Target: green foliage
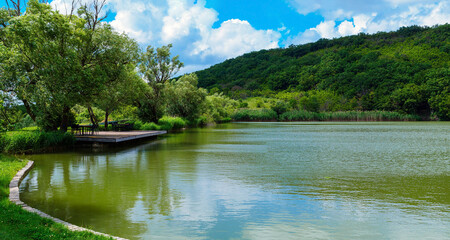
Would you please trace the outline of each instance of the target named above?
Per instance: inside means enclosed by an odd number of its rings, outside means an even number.
[[[104,121],[107,127],[110,115],[119,110],[123,110],[130,109],[131,105],[137,103],[141,99],[145,97],[145,93],[149,91],[149,87],[137,73],[134,65],[129,65],[127,71],[122,71],[121,75],[117,76],[117,80],[108,84],[102,92],[100,97],[95,100],[94,104],[96,106],[104,111]],[[134,114],[129,114],[131,115],[121,119],[127,119]]]
[[[206,99],[202,105],[202,116],[196,125],[205,125],[209,123],[214,123],[227,122],[238,105],[238,102],[223,95],[224,94],[218,94],[216,93],[206,97]]]
[[[286,112],[289,108],[289,104],[283,101],[278,101],[270,108],[278,114],[276,115],[280,115]]]
[[[155,50],[152,46],[148,46],[146,52],[141,53],[139,64],[138,66],[141,74],[143,74],[144,78],[152,90],[144,92],[144,97],[141,101],[138,113],[140,120],[147,122],[156,122],[164,113],[164,106],[166,103],[165,88],[166,90],[166,83],[183,65],[178,56],[171,57],[170,49],[173,47],[170,43],[169,45],[160,47]]]
[[[86,123],[90,122],[90,115],[87,108],[79,105],[75,105],[73,109],[72,107],[72,111],[75,117],[75,119],[74,123]],[[94,117],[96,122],[100,122],[103,117],[105,113],[104,111],[98,108],[94,107],[92,107],[93,113],[94,113],[93,116]]]
[[[26,125],[26,123],[21,121],[24,119],[25,113],[15,104],[14,100],[10,94],[7,94],[0,91],[0,131],[16,129],[22,125]]]
[[[64,15],[52,9],[50,5],[33,0],[27,3],[26,13],[6,21],[2,33],[5,37],[0,38],[3,46],[7,46],[7,52],[3,48],[1,72],[0,90],[12,91],[17,99],[21,101],[32,119],[45,130],[66,130],[69,124],[70,109],[77,104],[90,105],[108,84],[117,80],[137,58],[138,47],[137,43],[126,36],[113,31],[111,26],[105,23],[100,23],[101,16],[96,15],[87,7],[81,7],[76,15]]]
[[[447,66],[447,68],[434,69],[430,71],[425,75],[426,85],[426,90],[430,96],[428,102],[430,105],[431,109],[436,116],[437,117],[442,120],[450,120],[450,70]]]
[[[152,122],[156,121],[164,115],[164,110],[165,110],[163,102],[164,100],[162,97],[158,98],[151,93],[146,94],[148,95],[152,95],[152,97],[146,98],[141,99],[140,106],[138,110],[137,114],[140,120],[144,122]]]
[[[187,122],[181,118],[179,117],[170,117],[166,116],[160,119],[159,118],[158,125],[162,126],[161,127],[161,129],[168,130],[173,130],[185,128],[187,126]]]
[[[396,90],[391,94],[392,104],[393,107],[405,113],[412,114],[420,114],[419,110],[424,111],[429,111],[430,108],[428,104],[426,91],[425,86],[418,86],[414,84],[408,84],[404,87]]]
[[[450,43],[450,23],[441,26],[429,27],[410,26],[402,28],[395,32],[373,34],[373,35],[362,34],[330,40],[322,39],[314,43],[289,47],[285,49],[275,49],[249,53],[198,72],[199,86],[209,89],[220,89],[229,96],[235,99],[242,99],[259,97],[266,98],[274,98],[287,102],[290,108],[315,112],[360,110],[361,111],[397,111],[401,113],[416,114],[426,118],[431,115],[443,120],[449,119],[448,110],[450,52],[448,51]],[[249,108],[269,108],[272,107],[261,99],[247,102]]]
[[[162,127],[152,122],[150,123],[144,123],[140,129],[141,130],[160,130],[161,128]]]
[[[232,119],[236,121],[275,121],[277,118],[277,114],[274,110],[270,109],[262,109],[258,110],[248,109],[238,109],[231,117]]]
[[[35,122],[33,121],[29,115],[27,115],[24,117],[19,121],[15,124],[14,125],[14,129],[16,130],[20,130],[22,129],[36,126]]]
[[[75,139],[73,135],[69,133],[55,132],[28,131],[17,131],[15,132],[11,132],[0,137],[0,152],[13,153],[30,153],[44,151],[50,148],[59,147],[65,147],[73,145],[75,143]]]
[[[131,105],[127,105],[120,107],[115,111],[111,114],[111,119],[116,120],[122,120],[127,119],[134,120],[138,120],[138,107]]]
[[[167,114],[173,116],[178,116],[190,120],[197,118],[200,114],[201,106],[204,101],[207,94],[206,89],[197,88],[197,77],[194,73],[189,75],[185,75],[178,79],[166,84],[165,91],[165,95],[167,99]]]
[[[148,123],[143,123],[142,121],[136,120],[138,121],[132,121],[130,122],[134,124],[134,129],[137,130],[144,130],[148,131],[153,130],[160,130],[161,128],[160,126],[152,122]]]

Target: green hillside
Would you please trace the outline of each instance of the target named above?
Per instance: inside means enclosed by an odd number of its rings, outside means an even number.
[[[350,103],[353,110],[380,110],[395,111],[446,120],[450,120],[450,69],[450,23],[441,26],[429,27],[410,26],[401,28],[397,31],[370,35],[362,34],[330,40],[322,39],[314,43],[289,47],[282,49],[265,50],[249,53],[197,72],[200,87],[206,88],[213,92],[220,91],[237,99],[255,96],[272,97],[280,96],[280,92],[287,93],[295,92],[305,96],[324,92],[328,95],[338,96],[341,100]]]

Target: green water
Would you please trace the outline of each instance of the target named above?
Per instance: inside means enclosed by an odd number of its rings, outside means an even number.
[[[21,185],[21,196],[24,202],[47,213],[77,225],[87,226],[97,231],[132,239],[450,239],[450,123],[422,123],[238,123],[222,125],[215,128],[195,129],[143,143],[100,151],[77,151],[60,154],[31,155],[37,164]]]

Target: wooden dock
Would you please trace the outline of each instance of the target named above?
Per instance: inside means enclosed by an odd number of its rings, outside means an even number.
[[[108,143],[116,143],[130,141],[134,140],[162,135],[167,133],[167,131],[125,131],[123,132],[101,131],[93,135],[76,135],[75,137],[78,142],[85,142]]]

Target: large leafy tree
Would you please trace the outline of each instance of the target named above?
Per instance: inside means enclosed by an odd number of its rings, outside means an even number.
[[[37,120],[38,124],[46,130],[55,130],[59,127],[62,131],[66,130],[69,123],[70,109],[76,104],[81,103],[89,107],[110,82],[114,82],[121,76],[123,71],[128,71],[128,65],[133,64],[137,57],[138,45],[125,35],[115,33],[108,24],[101,23],[100,15],[104,2],[94,1],[92,6],[84,5],[79,8],[76,16],[72,14],[64,15],[52,10],[48,4],[42,4],[35,0],[30,0],[28,4],[26,14],[9,19],[2,32],[6,37],[7,41],[2,44],[9,46],[9,52],[1,55],[8,55],[4,65],[1,69],[5,73],[2,77],[2,91],[13,92],[22,101],[31,117]]]
[[[113,82],[109,83],[100,95],[100,97],[95,100],[95,105],[99,108],[105,111],[105,128],[108,129],[108,119],[111,114],[118,109],[125,106],[132,105],[136,103],[142,98],[143,98],[145,93],[150,91],[149,87],[137,73],[135,70],[134,65],[129,65],[128,71],[124,71],[118,76],[118,80]]]
[[[165,99],[164,92],[165,83],[175,75],[184,64],[179,60],[179,56],[171,57],[170,49],[173,48],[171,44],[156,49],[150,46],[148,46],[146,51],[141,54],[139,69],[145,80],[152,89],[152,91],[147,92],[145,100],[141,104],[139,115],[143,120],[157,122],[163,113],[163,108]]]
[[[201,107],[207,95],[207,90],[197,87],[198,82],[198,78],[195,74],[183,75],[180,79],[178,79],[166,84],[167,106],[167,111],[170,115],[182,117],[191,120],[193,120],[199,116],[200,114]]]

